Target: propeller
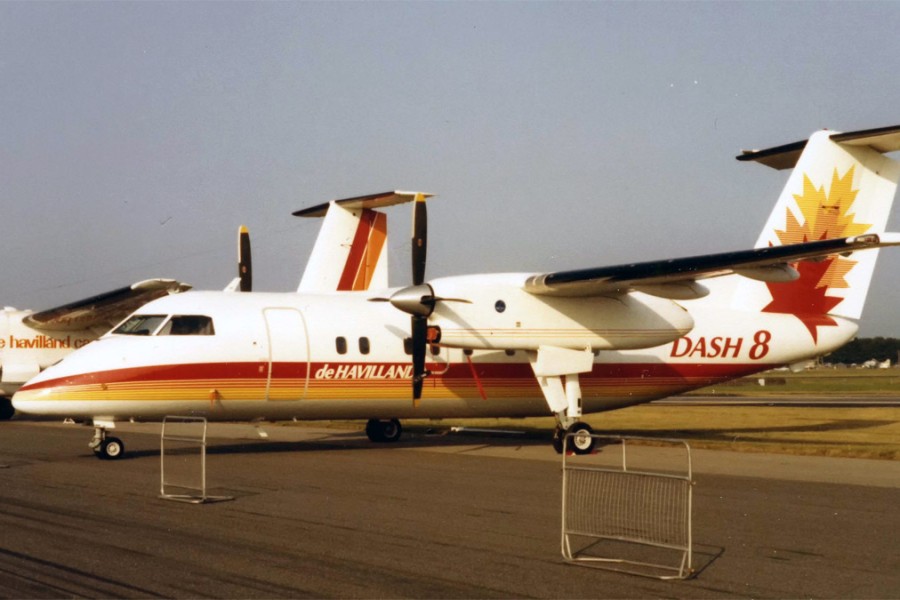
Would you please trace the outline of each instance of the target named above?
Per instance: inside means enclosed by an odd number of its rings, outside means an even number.
[[[420,296],[420,305],[427,310],[425,314],[413,312],[411,318],[412,355],[413,369],[413,405],[417,406],[421,397],[424,378],[431,374],[425,367],[425,360],[427,345],[427,319],[434,308],[434,295],[431,287],[427,285],[428,293]],[[412,283],[414,289],[422,287],[424,282],[427,252],[427,209],[424,195],[417,193],[413,206],[413,231],[411,255],[412,267]]]
[[[470,302],[464,299],[436,297],[431,285],[424,283],[427,251],[427,211],[425,202],[426,194],[416,194],[413,206],[412,262],[412,285],[398,290],[389,298],[370,298],[374,302],[389,302],[396,308],[411,315],[411,343],[413,370],[412,382],[414,407],[418,406],[421,398],[424,379],[430,374],[425,365],[426,353],[429,341],[428,318],[432,313],[437,303],[443,301]]]
[[[241,225],[238,234],[238,260],[239,290],[242,292],[248,292],[252,291],[252,276],[251,249],[249,232],[246,226]]]

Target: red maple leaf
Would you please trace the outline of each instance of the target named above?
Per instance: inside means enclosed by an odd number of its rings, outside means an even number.
[[[829,288],[820,284],[826,272],[836,258],[832,257],[818,262],[804,261],[794,266],[801,275],[796,281],[785,283],[766,283],[773,300],[761,310],[764,312],[790,314],[794,315],[806,326],[815,342],[817,342],[817,328],[824,326],[837,326],[837,322],[827,315],[835,306],[841,302],[843,298],[826,295]]]

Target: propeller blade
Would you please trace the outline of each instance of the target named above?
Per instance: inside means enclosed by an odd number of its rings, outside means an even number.
[[[433,304],[440,302],[455,302],[459,303],[472,304],[471,300],[460,298],[448,298],[435,296],[429,299]]]
[[[238,252],[238,261],[240,285],[239,290],[242,292],[250,292],[252,289],[252,277],[251,250],[249,232],[247,228],[243,225],[239,227]]]
[[[426,196],[423,194],[417,194],[413,206],[413,227],[412,250],[412,283],[414,287],[420,285],[424,282],[425,276],[426,259],[427,249],[427,211],[425,201]]]
[[[414,315],[411,318],[412,350],[413,372],[413,406],[418,407],[422,392],[424,378],[429,374],[425,367],[425,362],[427,346],[427,317]]]

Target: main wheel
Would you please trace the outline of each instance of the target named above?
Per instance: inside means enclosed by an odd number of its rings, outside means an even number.
[[[124,443],[119,438],[111,437],[107,437],[101,444],[97,453],[98,457],[100,458],[113,460],[121,458],[124,454]]]
[[[391,443],[399,440],[402,433],[402,427],[398,419],[385,420],[371,419],[367,423],[365,431],[370,441],[378,443]]]
[[[559,427],[557,427],[554,431],[552,442],[552,446],[557,454],[562,454],[563,450],[563,442],[565,434],[565,430]]]
[[[402,434],[402,427],[398,419],[392,419],[388,421],[382,421],[382,433],[383,441],[390,443],[399,441]]]
[[[592,436],[593,430],[588,424],[581,422],[577,422],[568,428],[567,433],[573,435],[569,439],[569,446],[576,455],[584,455],[589,454],[594,450],[595,441]]]

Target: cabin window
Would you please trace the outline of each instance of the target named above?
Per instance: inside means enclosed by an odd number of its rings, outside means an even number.
[[[347,353],[347,341],[345,337],[336,337],[336,349],[338,353],[342,355]]]
[[[411,356],[413,351],[412,338],[407,337],[403,341],[404,353]]]
[[[212,320],[209,316],[195,315],[175,315],[158,331],[157,335],[214,335],[215,333]]]
[[[360,337],[359,340],[359,350],[361,354],[365,355],[369,354],[370,350],[370,340],[366,337]]]
[[[112,333],[126,335],[152,335],[166,319],[167,315],[133,315],[115,329]]]
[[[436,356],[440,354],[441,349],[440,346],[434,345],[429,346],[431,350],[431,354]]]

